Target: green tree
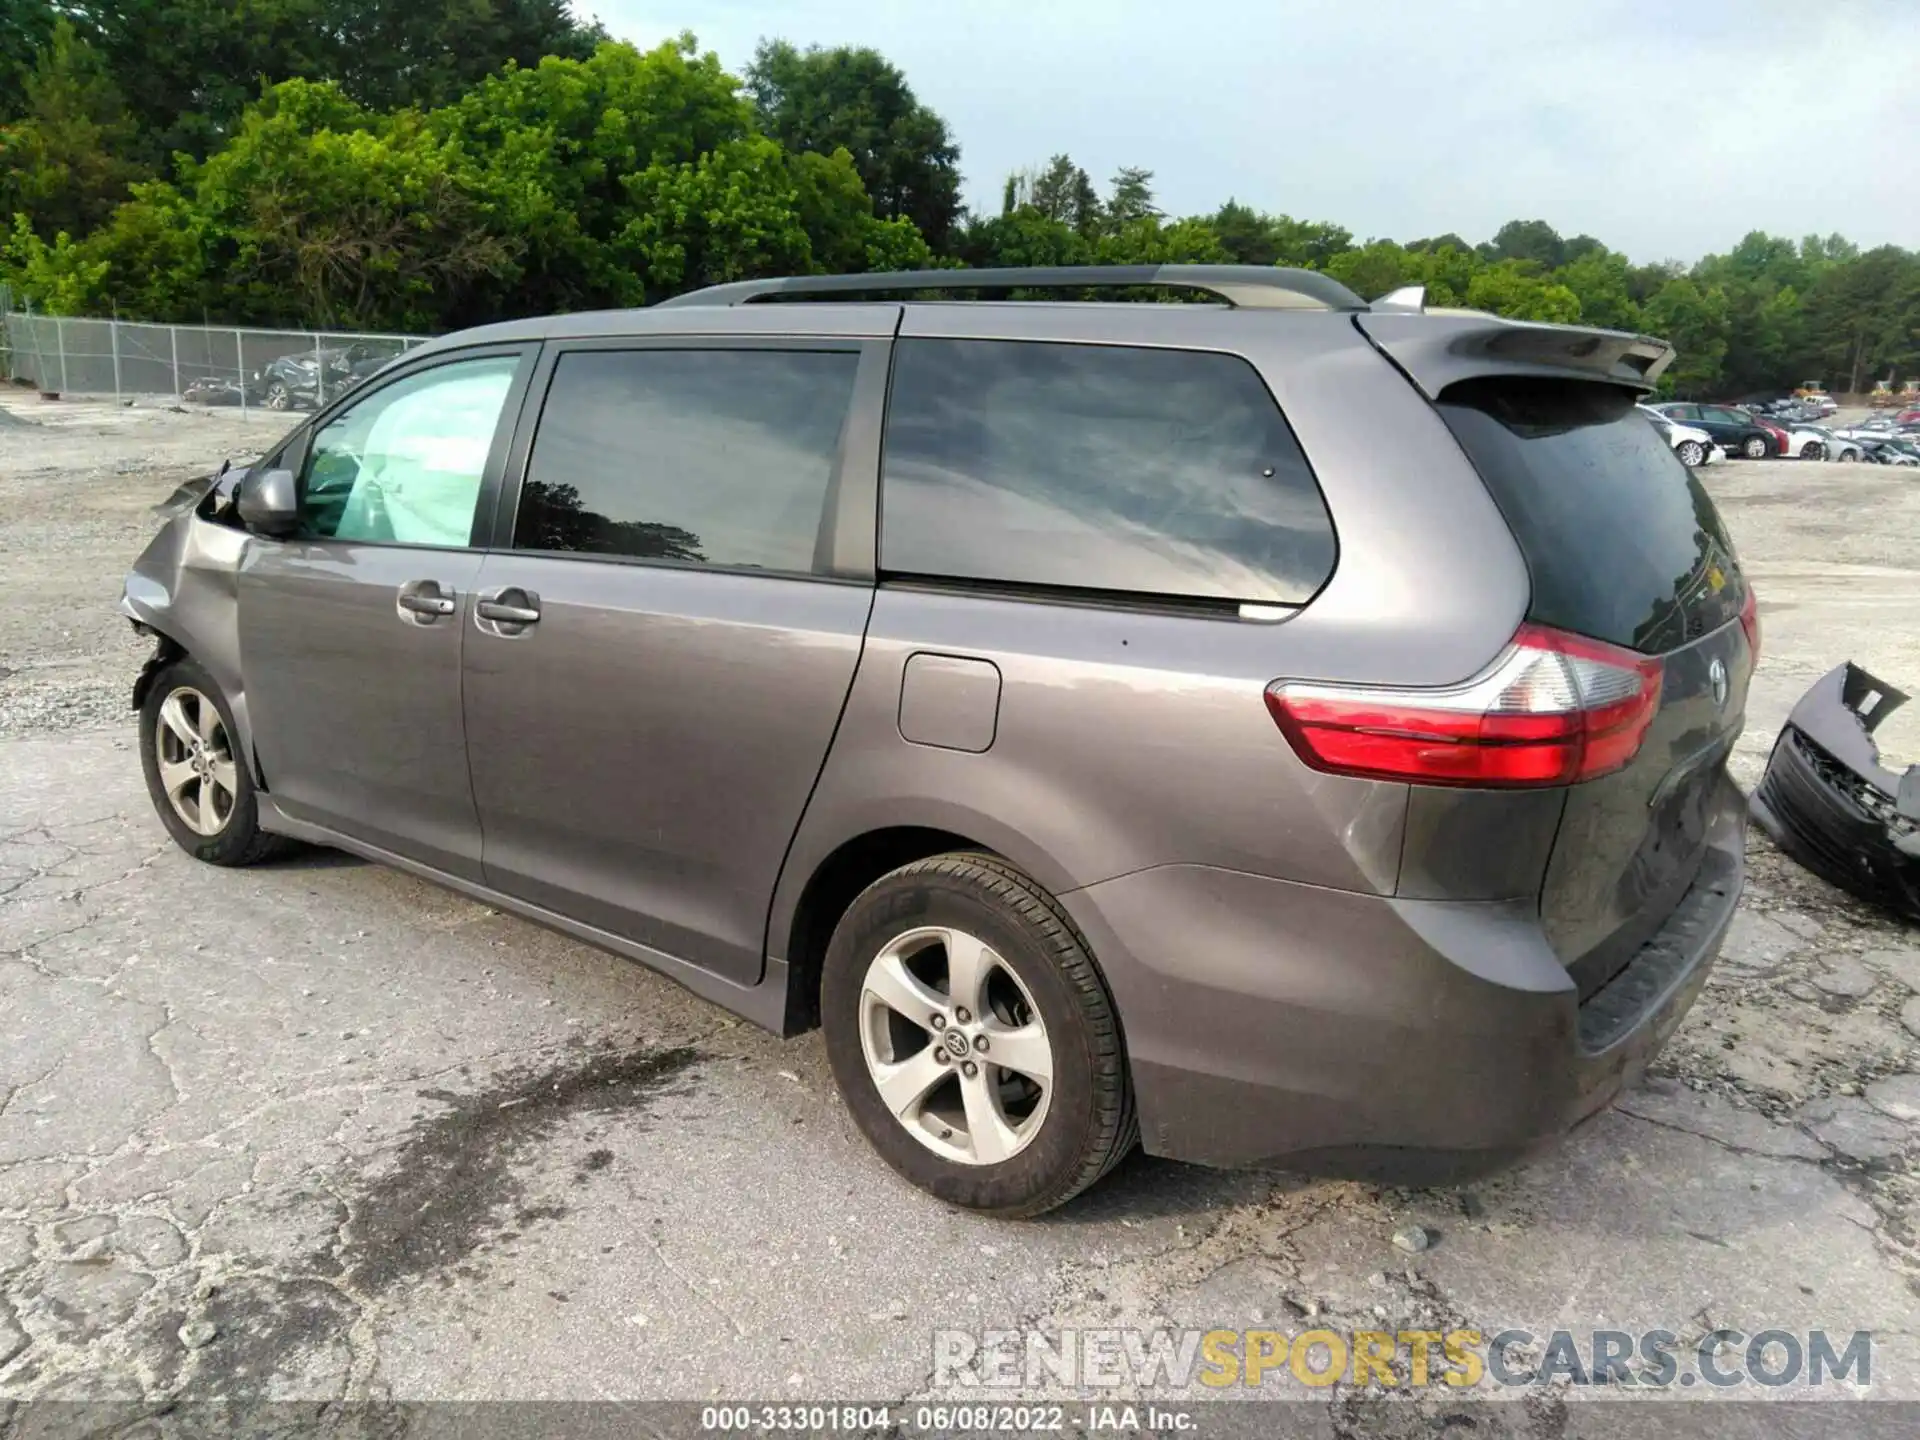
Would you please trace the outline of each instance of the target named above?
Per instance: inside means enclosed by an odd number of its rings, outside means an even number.
[[[531,70],[509,68],[428,117],[433,130],[458,148],[476,173],[479,194],[500,229],[525,240],[523,261],[485,294],[481,314],[521,314],[641,303],[649,289],[614,240],[627,229],[636,201],[624,179],[654,166],[682,166],[752,133],[751,110],[713,54],[701,54],[690,34],[642,53],[625,44],[603,43],[587,61],[550,58]]]
[[[509,62],[532,66],[547,54],[584,59],[604,36],[598,26],[579,23],[562,0],[69,0],[77,24],[102,53],[140,123],[142,161],[157,169],[176,151],[203,158],[219,145],[264,85],[292,78],[337,82],[349,96],[374,107],[442,104]]]
[[[762,41],[745,76],[762,130],[789,150],[848,151],[880,218],[908,218],[931,244],[943,248],[960,213],[959,151],[940,116],[919,102],[901,71],[871,48],[851,47],[798,49],[787,41]]]
[[[1633,297],[1631,267],[1625,256],[1602,249],[1587,249],[1556,271],[1552,278],[1572,292],[1578,298],[1582,323],[1625,331],[1637,331],[1642,323],[1640,308]]]
[[[1689,398],[1713,395],[1721,384],[1727,347],[1727,308],[1724,294],[1716,289],[1704,289],[1690,277],[1672,277],[1643,307],[1644,330],[1668,341],[1676,348],[1676,359],[1663,379],[1676,394]]]
[[[1557,268],[1567,260],[1566,244],[1552,226],[1543,220],[1514,220],[1505,224],[1496,233],[1490,245],[1481,247],[1482,257],[1492,262],[1506,260],[1529,261],[1547,271]]]
[[[1299,221],[1285,215],[1272,217],[1271,230],[1277,251],[1275,263],[1304,268],[1324,268],[1334,256],[1352,248],[1352,233],[1345,228],[1329,222]]]
[[[1122,167],[1111,179],[1109,197],[1104,208],[1105,225],[1111,230],[1118,231],[1140,220],[1158,216],[1162,213],[1155,204],[1152,185],[1153,171],[1137,167]]]
[[[9,121],[25,111],[27,78],[33,73],[40,52],[51,40],[58,13],[50,0],[0,0],[0,122]]]
[[[1570,288],[1532,273],[1534,261],[1506,260],[1488,266],[1474,275],[1467,290],[1466,303],[1470,308],[1487,310],[1512,319],[1558,323],[1575,323],[1581,320],[1580,301]]]
[[[1876,376],[1912,372],[1920,363],[1920,256],[1890,245],[1832,263],[1820,274],[1807,298],[1806,323],[1813,342],[1808,349],[1822,370],[1851,393],[1860,393]],[[1835,249],[1830,243],[1823,248],[1830,257]]]
[[[1359,249],[1345,251],[1328,259],[1323,268],[1327,274],[1369,301],[1410,283],[1422,283],[1420,260],[1403,247],[1389,240],[1374,240]]]
[[[134,126],[100,56],[63,20],[57,23],[24,87],[24,117],[0,128],[0,217],[24,212],[44,239],[61,232],[80,236],[93,230],[127,194],[127,186],[143,174],[126,156],[134,139]]]
[[[1233,263],[1260,265],[1272,265],[1278,263],[1280,251],[1270,218],[1230,198],[1219,210],[1206,219]]]
[[[648,298],[661,298],[687,289],[762,275],[809,271],[812,261],[809,239],[799,218],[796,189],[783,152],[775,142],[758,135],[731,141],[689,162],[657,162],[622,180],[632,202],[628,219],[615,243],[615,251],[633,262],[645,284]]]
[[[1114,228],[1097,241],[1093,258],[1096,263],[1125,265],[1142,264],[1197,264],[1228,263],[1233,259],[1208,221],[1195,218],[1168,223],[1153,215],[1146,215]]]
[[[1084,235],[1096,234],[1103,223],[1104,211],[1096,189],[1086,171],[1073,163],[1069,156],[1062,154],[1053,157],[1045,168],[1033,175],[1016,174],[1011,194],[1012,206],[1003,205],[1003,212],[1026,204],[1051,219],[1062,222]]]
[[[348,93],[366,105],[385,108],[409,105],[425,108],[447,103],[507,64],[532,68],[548,57],[585,61],[608,36],[597,22],[582,23],[562,0],[327,0],[328,18],[336,43],[333,75]]]
[[[1001,216],[972,220],[959,231],[958,257],[966,264],[976,268],[1074,265],[1092,263],[1092,243],[1072,227],[1027,205]]]
[[[57,234],[50,243],[38,236],[24,214],[15,217],[11,234],[0,230],[0,277],[44,312],[59,315],[83,315],[97,311],[108,266],[103,262],[92,258],[64,232]]]

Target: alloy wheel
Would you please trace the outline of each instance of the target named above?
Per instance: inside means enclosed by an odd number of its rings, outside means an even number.
[[[977,936],[949,927],[918,927],[898,935],[879,950],[866,971],[860,1002],[860,1041],[868,1072],[886,1108],[917,1141],[946,1160],[969,1165],[996,1165],[1020,1153],[1040,1133],[1052,1094],[1054,1063],[1049,1035],[1027,988],[999,954]]]
[[[1699,466],[1705,458],[1704,448],[1696,441],[1687,440],[1681,443],[1677,453],[1683,464],[1693,468]]]
[[[232,816],[238,793],[236,765],[227,731],[215,704],[199,690],[183,686],[170,693],[160,707],[153,740],[162,789],[176,814],[195,834],[210,837],[220,834]]]

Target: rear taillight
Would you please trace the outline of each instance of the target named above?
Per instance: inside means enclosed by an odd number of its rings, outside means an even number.
[[[1527,623],[1497,660],[1479,678],[1448,689],[1393,689],[1277,681],[1265,692],[1268,709],[1302,761],[1320,771],[1422,784],[1500,787],[1550,786],[1581,782],[1623,768],[1636,754],[1659,706],[1663,668],[1660,659]]]
[[[1749,581],[1738,617],[1748,640],[1750,651],[1750,668],[1757,665],[1761,651],[1761,632],[1755,591]]]

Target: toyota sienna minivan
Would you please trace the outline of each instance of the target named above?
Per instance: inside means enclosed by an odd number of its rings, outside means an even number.
[[[1754,597],[1708,495],[1636,409],[1672,356],[1648,337],[1428,310],[1417,291],[1367,304],[1328,277],[1276,268],[1191,266],[811,277],[724,285],[646,309],[511,321],[436,339],[310,417],[256,465],[186,487],[126,581],[123,611],[158,643],[135,688],[146,776],[160,820],[192,856],[247,865],[304,840],[384,862],[629,957],[783,1036],[818,1026],[850,1114],[889,1165],[944,1201],[1011,1217],[1059,1206],[1133,1148],[1192,1161],[1437,1183],[1506,1165],[1566,1131],[1639,1075],[1701,988],[1743,885],[1742,800],[1726,773],[1759,643]]]

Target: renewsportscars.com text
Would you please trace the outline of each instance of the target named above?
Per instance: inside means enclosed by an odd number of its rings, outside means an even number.
[[[1864,1389],[1872,1384],[1870,1333],[1720,1329],[1695,1337],[1660,1329],[1641,1331],[1415,1330],[1115,1329],[935,1331],[933,1386],[944,1389],[1124,1389],[1136,1391],[1335,1385],[1518,1387],[1560,1383],[1654,1387],[1819,1386],[1842,1381]]]

